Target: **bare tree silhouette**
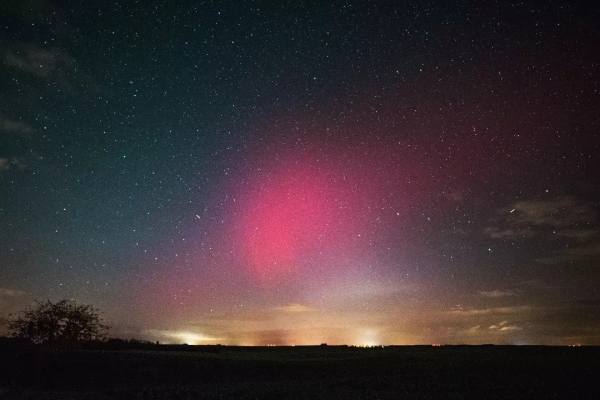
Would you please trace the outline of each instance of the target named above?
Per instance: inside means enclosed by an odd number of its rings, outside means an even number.
[[[44,302],[37,302],[37,307],[21,312],[18,317],[10,322],[10,327],[13,337],[27,339],[36,344],[45,343],[59,343],[66,344],[81,341],[103,339],[108,327],[103,325],[97,309],[90,305],[82,305],[66,300],[61,300],[55,303],[48,300]]]

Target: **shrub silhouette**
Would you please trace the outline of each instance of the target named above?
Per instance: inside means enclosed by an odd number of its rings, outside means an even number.
[[[55,303],[48,300],[44,302],[37,302],[37,307],[24,311],[15,319],[10,322],[13,337],[25,339],[37,344],[71,344],[81,341],[103,339],[108,327],[103,325],[99,315],[99,311],[90,305],[80,305],[68,300],[62,300]]]

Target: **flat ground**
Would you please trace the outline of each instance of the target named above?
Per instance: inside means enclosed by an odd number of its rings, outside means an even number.
[[[39,349],[3,350],[0,356],[0,399],[8,399],[239,399],[269,398],[316,399],[458,399],[467,398],[490,399],[529,398],[564,399],[600,399],[600,347],[443,346],[439,347],[420,346],[375,348],[369,349],[337,347],[284,347],[252,348],[230,347],[190,347],[184,352],[168,346],[161,346],[154,350],[43,350]]]

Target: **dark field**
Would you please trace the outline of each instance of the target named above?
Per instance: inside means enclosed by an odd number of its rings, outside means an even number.
[[[0,399],[226,399],[230,398],[355,399],[395,399],[399,398],[438,399],[480,398],[485,399],[534,398],[563,399],[600,399],[600,347],[576,347],[447,346],[441,347],[416,346],[362,349],[341,347],[272,347],[264,348],[172,346],[160,346],[153,350],[114,350],[2,349],[0,356]]]

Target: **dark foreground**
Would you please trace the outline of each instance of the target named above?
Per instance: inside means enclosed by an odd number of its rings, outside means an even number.
[[[391,347],[367,349],[338,347],[254,348],[224,347],[189,347],[185,352],[179,347],[160,346],[153,350],[128,350],[2,349],[0,356],[0,399],[252,399],[256,398],[327,399],[456,399],[467,398],[490,399],[531,398],[562,399],[600,399],[600,347],[522,347],[500,346]]]

